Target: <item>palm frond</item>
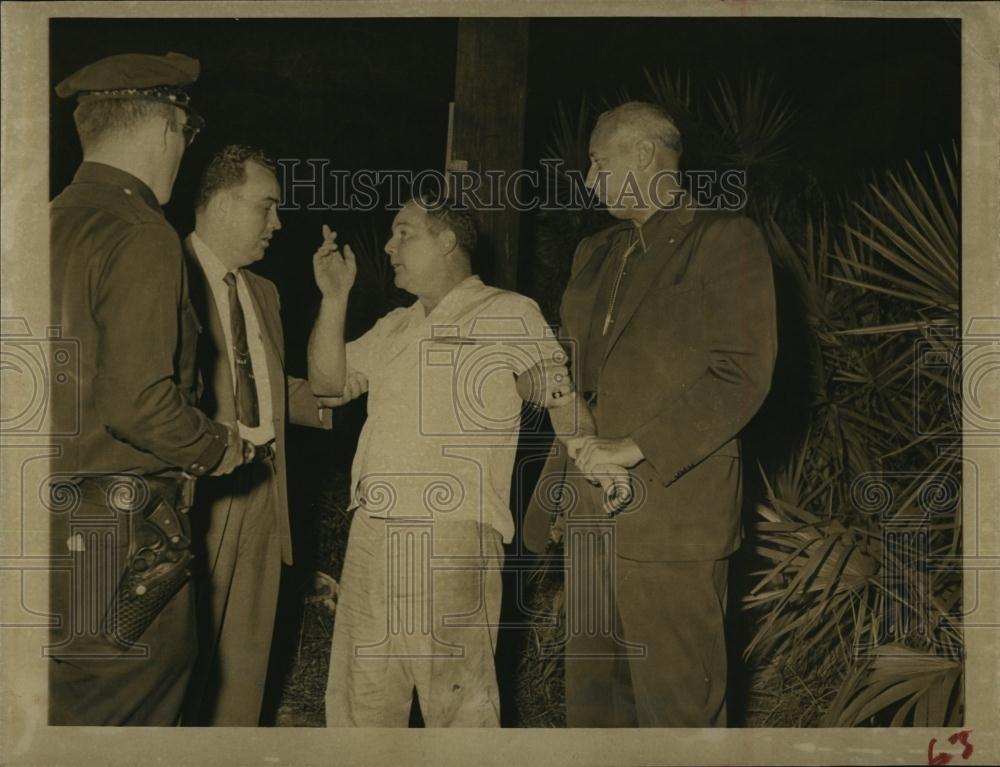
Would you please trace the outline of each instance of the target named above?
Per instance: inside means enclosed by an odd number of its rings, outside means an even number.
[[[744,609],[760,611],[757,628],[745,651],[747,657],[780,653],[794,647],[795,654],[816,651],[828,639],[834,625],[844,622],[859,597],[863,597],[879,567],[878,560],[865,551],[864,532],[847,528],[836,518],[824,519],[777,496],[774,488],[765,476],[768,502],[756,508],[761,519],[756,528],[756,539],[753,549],[757,556],[771,564],[755,573],[756,582],[744,599]],[[810,441],[808,437],[798,455],[779,476],[793,494],[799,495]]]
[[[709,94],[710,111],[722,136],[733,144],[729,159],[738,167],[747,167],[772,162],[787,151],[786,135],[795,115],[790,99],[776,91],[772,78],[761,72],[755,75],[741,77],[735,87],[730,81],[723,79],[717,81],[715,94]]]
[[[555,123],[552,130],[551,139],[545,150],[548,157],[562,160],[567,170],[585,174],[589,164],[589,146],[591,115],[592,109],[585,95],[581,100],[576,113],[572,114],[567,106],[560,100],[556,106]]]
[[[876,292],[935,310],[936,319],[957,320],[960,293],[958,203],[954,164],[957,160],[942,152],[941,162],[950,185],[942,184],[932,161],[928,159],[926,172],[922,175],[907,163],[907,175],[888,174],[868,186],[870,198],[852,203],[858,217],[857,222],[845,224],[846,247],[836,253],[836,259],[844,269],[844,274],[830,277],[866,292]]]
[[[693,117],[693,94],[690,73],[682,70],[678,70],[672,73],[664,68],[654,72],[644,68],[644,73],[653,102],[663,107],[681,127]]]
[[[925,651],[916,650],[900,643],[891,643],[877,648],[873,656],[858,663],[851,672],[823,718],[822,726],[831,727],[880,723],[884,725],[930,727],[956,726],[961,723],[964,705],[962,685],[962,668],[960,662]]]

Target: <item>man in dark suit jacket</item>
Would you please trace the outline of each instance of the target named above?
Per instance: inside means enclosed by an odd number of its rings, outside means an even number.
[[[198,364],[205,388],[199,407],[220,422],[236,422],[243,437],[258,447],[256,460],[231,475],[198,486],[194,510],[195,540],[203,546],[198,584],[199,655],[185,705],[184,725],[257,726],[260,714],[277,602],[281,563],[291,564],[292,556],[286,486],[284,433],[286,421],[319,428],[330,428],[330,412],[321,408],[348,400],[320,401],[312,395],[307,381],[286,376],[278,293],[273,283],[243,268],[262,258],[273,232],[281,227],[277,212],[280,190],[271,161],[260,151],[241,146],[227,146],[213,157],[203,176],[198,196],[195,231],[184,242],[191,273],[191,298],[202,325],[198,347]]]
[[[685,201],[676,178],[681,138],[670,117],[654,105],[631,101],[600,116],[590,141],[591,168],[586,182],[621,223],[580,242],[561,305],[562,335],[570,341],[578,400],[589,403],[598,433],[570,446],[576,471],[563,449],[553,446],[525,520],[525,542],[534,551],[544,550],[554,511],[552,482],[567,482],[561,497],[567,519],[565,542],[568,560],[566,674],[568,726],[724,726],[725,718],[726,656],[724,629],[728,560],[741,543],[741,431],[759,408],[769,388],[776,352],[775,308],[771,267],[764,240],[753,222],[733,213],[696,211]],[[610,519],[602,508],[600,492],[583,477],[601,463],[630,467],[635,496],[630,506]]]
[[[189,571],[189,499],[195,477],[227,473],[243,463],[244,448],[236,430],[212,420],[194,406],[198,386],[194,361],[197,336],[179,238],[162,214],[184,153],[203,124],[183,88],[198,78],[200,62],[179,53],[163,55],[119,54],[89,64],[58,83],[56,94],[79,101],[73,115],[85,159],[70,184],[51,203],[52,317],[63,338],[79,354],[67,384],[53,388],[52,417],[59,450],[53,457],[51,535],[49,725],[173,726],[177,721],[196,650],[195,620]]]

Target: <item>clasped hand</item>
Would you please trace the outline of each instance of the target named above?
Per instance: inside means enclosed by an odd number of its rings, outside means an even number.
[[[583,436],[567,439],[567,448],[569,455],[584,473],[591,475],[598,471],[602,465],[614,465],[630,468],[642,461],[644,456],[634,441],[630,437],[616,438],[604,438],[596,436]]]
[[[252,460],[254,452],[253,444],[241,437],[236,422],[223,422],[227,432],[227,446],[219,463],[209,476],[223,476],[229,474],[237,468]]]

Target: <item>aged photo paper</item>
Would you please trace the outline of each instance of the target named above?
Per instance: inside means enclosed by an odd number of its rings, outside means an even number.
[[[3,2],[0,178],[0,763],[14,765],[946,765],[1000,764],[1000,165],[1000,3],[761,0],[258,2]],[[50,558],[49,519],[56,514],[50,466],[72,434],[53,421],[50,400],[78,388],[77,340],[63,334],[51,307],[50,203],[71,181],[82,156],[73,125],[73,103],[55,96],[55,85],[86,64],[117,53],[201,55],[202,78],[191,89],[193,107],[209,118],[179,173],[165,217],[184,239],[194,229],[194,194],[211,149],[268,138],[277,159],[281,225],[269,224],[259,273],[278,286],[288,370],[305,378],[308,340],[321,300],[310,259],[332,226],[343,225],[362,263],[347,321],[351,340],[402,301],[383,251],[406,197],[386,174],[461,185],[462,172],[522,173],[523,207],[480,204],[480,239],[491,244],[483,282],[527,294],[554,325],[577,242],[614,222],[546,196],[548,163],[557,155],[582,182],[596,147],[595,117],[624,101],[650,99],[691,109],[682,126],[715,124],[718,133],[684,133],[685,152],[750,170],[710,179],[762,225],[778,278],[778,366],[803,388],[772,386],[768,413],[784,415],[788,434],[763,431],[764,450],[781,436],[837,446],[754,474],[761,498],[743,544],[777,567],[772,575],[755,559],[729,581],[729,614],[768,615],[754,627],[746,620],[730,652],[730,716],[727,728],[566,727],[561,657],[527,603],[509,620],[521,643],[496,653],[503,727],[324,728],[322,707],[337,580],[317,561],[333,547],[341,564],[348,525],[326,526],[322,514],[346,507],[352,450],[336,446],[337,428],[359,431],[366,412],[354,402],[332,416],[334,434],[289,431],[291,533],[306,555],[282,584],[262,725],[255,727],[81,727],[49,725],[50,578],[63,567]],[[879,617],[860,615],[915,572],[925,581]],[[793,413],[835,400],[834,427],[795,421]],[[509,549],[505,585],[535,593],[528,570]],[[804,285],[793,319],[780,293],[798,280]],[[558,616],[562,584],[550,570],[547,608]],[[821,520],[824,494],[849,512]],[[827,368],[820,384],[803,372],[820,357]],[[664,317],[685,298],[681,289],[662,301]],[[856,469],[866,451],[878,455],[877,469]],[[521,547],[523,515],[515,510],[513,539]],[[463,109],[478,113],[480,129],[462,123]],[[815,623],[825,640],[804,629],[808,607]],[[801,102],[773,93],[792,83]],[[752,665],[762,652],[780,673]],[[857,473],[836,492],[836,471]],[[899,469],[901,455],[930,456]]]

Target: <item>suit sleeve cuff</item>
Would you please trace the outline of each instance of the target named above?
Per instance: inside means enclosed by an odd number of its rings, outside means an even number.
[[[656,423],[655,419],[649,423],[643,425],[629,436],[642,452],[644,460],[651,466],[663,485],[669,485],[685,473],[691,467],[684,467],[675,460],[670,459],[669,450],[658,450],[659,445],[662,441],[662,426]]]
[[[197,476],[202,476],[209,473],[219,465],[225,452],[228,442],[228,430],[223,424],[212,422],[209,430],[205,436],[209,441],[207,446],[203,451],[186,469],[187,473]]]

